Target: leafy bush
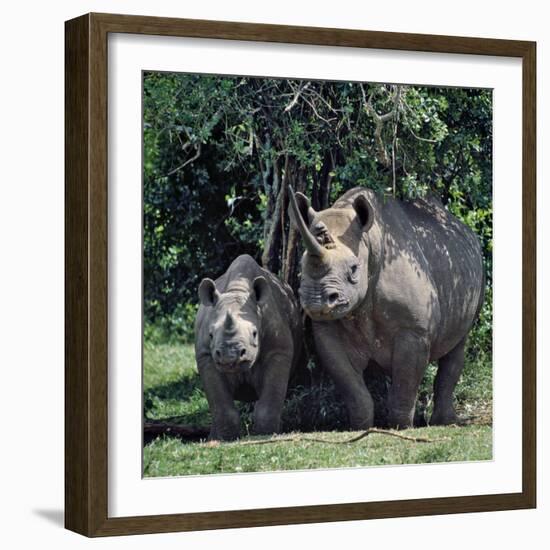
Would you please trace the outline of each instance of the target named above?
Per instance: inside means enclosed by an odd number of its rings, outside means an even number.
[[[192,342],[194,339],[194,325],[198,304],[192,303],[183,303],[177,305],[172,313],[158,318],[155,322],[145,319],[144,328],[144,339],[149,342],[157,344],[166,343],[171,343]]]

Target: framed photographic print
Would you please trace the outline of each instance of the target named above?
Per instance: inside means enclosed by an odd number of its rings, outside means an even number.
[[[536,506],[535,299],[535,44],[531,42],[88,13],[66,23],[66,528],[88,536],[100,536],[529,508]]]

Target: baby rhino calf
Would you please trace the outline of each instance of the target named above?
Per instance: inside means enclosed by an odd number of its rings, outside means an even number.
[[[229,440],[239,437],[239,414],[233,400],[256,401],[253,416],[253,434],[268,434],[279,432],[281,412],[290,376],[302,359],[302,328],[299,310],[290,287],[262,268],[249,255],[241,255],[235,259],[226,272],[215,281],[204,278],[199,287],[200,305],[195,326],[195,351],[198,368],[212,415],[210,439]]]

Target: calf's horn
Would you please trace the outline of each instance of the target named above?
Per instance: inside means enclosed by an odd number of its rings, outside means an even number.
[[[304,242],[305,247],[307,251],[311,256],[315,256],[320,258],[324,256],[325,250],[315,238],[306,225],[298,207],[293,188],[289,185],[288,189],[289,191],[290,217],[293,224],[297,227]]]
[[[235,326],[235,321],[231,313],[228,310],[224,323],[224,330],[227,332],[234,332],[236,327]]]

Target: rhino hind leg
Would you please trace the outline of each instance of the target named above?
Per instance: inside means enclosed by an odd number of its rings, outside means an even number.
[[[438,361],[438,370],[434,384],[434,409],[430,421],[430,425],[447,425],[460,423],[453,406],[453,392],[464,367],[464,356],[465,338],[456,347]]]
[[[392,381],[388,398],[388,418],[390,426],[401,429],[413,426],[416,402],[418,389],[428,362],[428,347],[425,339],[412,331],[402,331],[395,337],[392,359]]]

